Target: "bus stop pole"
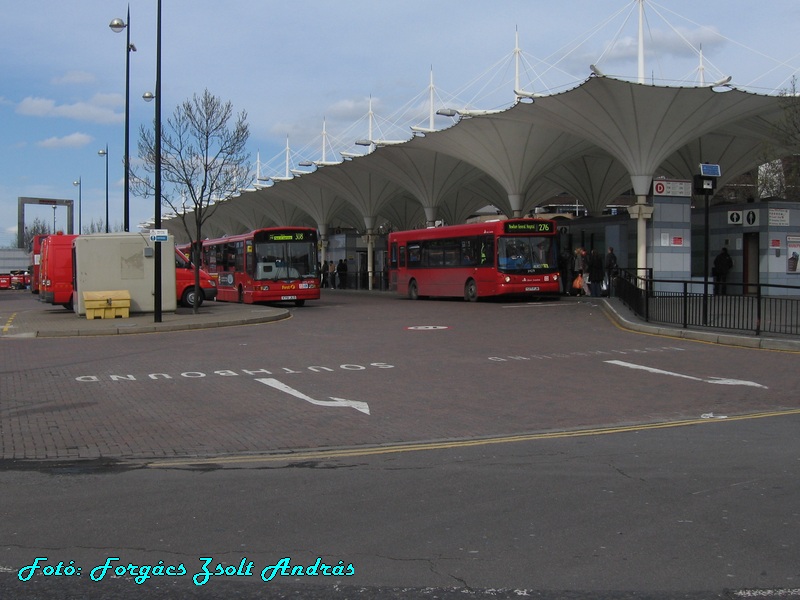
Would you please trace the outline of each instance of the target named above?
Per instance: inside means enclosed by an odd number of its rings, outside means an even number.
[[[710,226],[709,222],[710,210],[709,204],[710,200],[709,192],[705,190],[704,195],[705,199],[704,216],[704,276],[702,321],[704,325],[708,325],[708,290],[709,284],[710,242],[709,238],[710,232]]]

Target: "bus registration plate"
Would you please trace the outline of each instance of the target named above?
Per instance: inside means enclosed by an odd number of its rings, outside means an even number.
[[[281,296],[281,300],[296,300],[297,298],[297,296],[293,295],[284,295],[286,296]]]
[[[537,286],[532,286],[534,287],[526,287],[525,290],[527,292],[531,292],[538,291],[541,289]]]

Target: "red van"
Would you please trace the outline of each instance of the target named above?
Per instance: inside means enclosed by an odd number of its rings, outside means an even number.
[[[178,303],[186,307],[194,307],[195,275],[194,267],[185,254],[176,248],[175,250],[176,258],[176,269],[175,273],[176,281],[176,295]],[[216,281],[204,270],[200,269],[200,294],[198,306],[202,304],[204,300],[215,300],[217,293]]]
[[[74,271],[72,247],[74,239],[79,236],[58,234],[46,237],[41,242],[39,290],[40,301],[56,305],[61,305],[69,310],[73,309],[74,288],[73,275]],[[176,271],[176,298],[179,304],[188,307],[194,307],[194,267],[183,253],[175,249]],[[207,272],[201,269],[200,274],[200,289],[202,293],[199,299],[199,305],[205,300],[212,300],[216,298],[217,289],[215,280],[211,278]]]
[[[39,264],[39,300],[46,303],[63,306],[72,311],[73,306],[73,277],[72,244],[77,235],[54,234],[48,236],[41,240]]]

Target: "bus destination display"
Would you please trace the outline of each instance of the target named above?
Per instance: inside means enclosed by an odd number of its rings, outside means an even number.
[[[280,242],[297,241],[301,242],[307,240],[306,236],[306,232],[283,232],[279,233],[269,233],[267,236],[267,242]]]
[[[526,234],[548,234],[554,232],[554,223],[550,221],[504,221],[504,229],[505,233]]]

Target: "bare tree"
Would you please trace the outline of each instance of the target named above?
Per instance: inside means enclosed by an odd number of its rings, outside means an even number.
[[[92,219],[88,225],[84,225],[80,234],[94,234],[103,233],[106,231],[105,222],[101,217],[97,219]],[[110,232],[123,232],[123,226],[119,221],[112,226],[108,227]]]
[[[29,248],[29,247],[34,236],[39,235],[48,235],[52,233],[51,228],[46,222],[38,217],[35,217],[32,223],[24,228],[23,237],[23,248]],[[12,246],[16,248],[16,243]]]
[[[234,116],[232,104],[221,100],[206,90],[201,96],[195,95],[178,106],[162,127],[161,142],[162,205],[170,208],[181,221],[192,244],[192,260],[195,270],[195,293],[194,312],[198,310],[200,289],[200,250],[203,224],[212,217],[218,206],[217,202],[250,185],[253,179],[249,155],[246,151],[249,129],[244,111],[235,116],[235,122],[228,126]],[[137,153],[144,164],[145,176],[132,176],[133,188],[138,195],[152,196],[154,192],[152,177],[155,169],[155,129],[141,127]]]

